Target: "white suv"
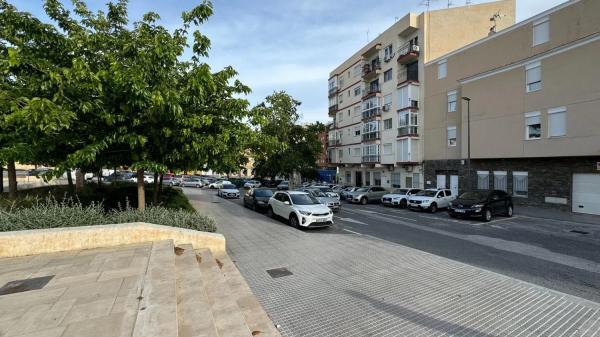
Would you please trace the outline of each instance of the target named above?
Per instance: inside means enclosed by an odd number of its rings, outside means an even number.
[[[289,224],[297,228],[320,227],[325,227],[333,225],[333,212],[327,206],[322,204],[315,198],[305,192],[295,191],[286,191],[284,192],[276,192],[269,200],[268,205],[267,214],[274,218],[279,217],[289,220]]]
[[[412,210],[414,209],[421,210],[428,210],[434,213],[441,208],[447,208],[452,200],[456,199],[456,196],[453,196],[451,190],[447,189],[427,189],[421,191],[414,195],[409,197],[408,208]]]

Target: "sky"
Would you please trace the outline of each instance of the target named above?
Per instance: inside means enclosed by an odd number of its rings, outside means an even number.
[[[328,121],[327,83],[329,72],[368,42],[368,37],[373,38],[409,12],[419,13],[425,10],[421,0],[382,0],[370,2],[351,0],[213,0],[214,14],[199,30],[211,39],[211,49],[208,61],[214,72],[231,65],[239,72],[239,79],[251,88],[252,92],[247,98],[252,105],[262,102],[265,97],[276,91],[284,90],[302,103],[299,109],[302,122]],[[198,4],[200,0],[130,0],[129,14],[131,20],[139,20],[144,12],[153,11],[159,14],[163,25],[174,29],[181,24],[180,13]],[[517,21],[521,21],[561,3],[566,0],[517,0]],[[42,11],[43,0],[8,0],[20,10],[30,12],[45,21],[49,21]],[[108,0],[84,0],[92,10],[103,9]],[[431,9],[447,7],[448,0],[432,0]],[[465,5],[465,0],[452,0],[453,6]],[[473,4],[488,2],[483,0],[471,0]]]

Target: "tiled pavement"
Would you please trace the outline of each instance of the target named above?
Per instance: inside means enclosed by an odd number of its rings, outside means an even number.
[[[53,276],[43,289],[0,295],[0,336],[42,336],[46,337],[63,336],[130,336],[134,325],[144,276],[148,264],[152,243],[109,248],[49,254],[16,258],[0,259],[0,287],[11,281],[49,276]]]
[[[325,231],[300,231],[228,202],[219,200],[204,191],[192,191],[189,197],[201,201],[194,204],[217,219],[219,231],[226,235],[228,252],[275,323],[280,325],[283,336],[572,336],[600,336],[600,304],[561,293],[417,250],[378,239],[333,230]],[[287,267],[294,275],[272,279],[265,270]]]

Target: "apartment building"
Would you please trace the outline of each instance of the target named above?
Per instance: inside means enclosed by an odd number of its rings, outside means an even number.
[[[424,149],[425,186],[430,187],[452,187],[456,192],[472,188],[481,190],[496,189],[504,190],[514,196],[515,204],[556,207],[583,213],[600,214],[600,0],[572,0],[450,53],[433,59],[425,64],[425,80]]]
[[[329,116],[333,118],[328,137],[328,162],[338,167],[338,182],[360,186],[378,185],[386,187],[423,187],[423,120],[422,99],[426,82],[423,75],[425,63],[488,35],[491,30],[499,31],[515,23],[515,0],[505,0],[489,3],[431,11],[419,14],[409,13],[346,60],[330,73],[328,93],[329,97]],[[495,14],[502,20],[491,21]]]

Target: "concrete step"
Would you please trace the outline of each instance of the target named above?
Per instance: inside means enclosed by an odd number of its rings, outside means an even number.
[[[174,245],[172,240],[166,240],[153,242],[146,273],[144,277],[143,286],[135,324],[132,335],[134,337],[178,337],[177,309],[176,276]]]
[[[191,244],[186,245],[181,245],[175,248],[175,261],[177,285],[177,310],[179,337],[218,337],[208,298],[205,292],[202,274],[198,265],[195,252]]]
[[[245,318],[246,324],[255,335],[263,337],[282,337],[274,325],[272,321],[262,306],[233,262],[227,254],[220,254],[215,257],[220,263],[222,272],[231,292],[237,300],[238,307],[240,308]]]
[[[208,249],[201,249],[197,251],[197,259],[199,268],[201,272],[202,285],[207,296],[217,332],[219,337],[232,337],[253,336],[251,330],[246,324],[245,317],[242,312],[237,303],[237,297],[230,289],[219,265]]]

